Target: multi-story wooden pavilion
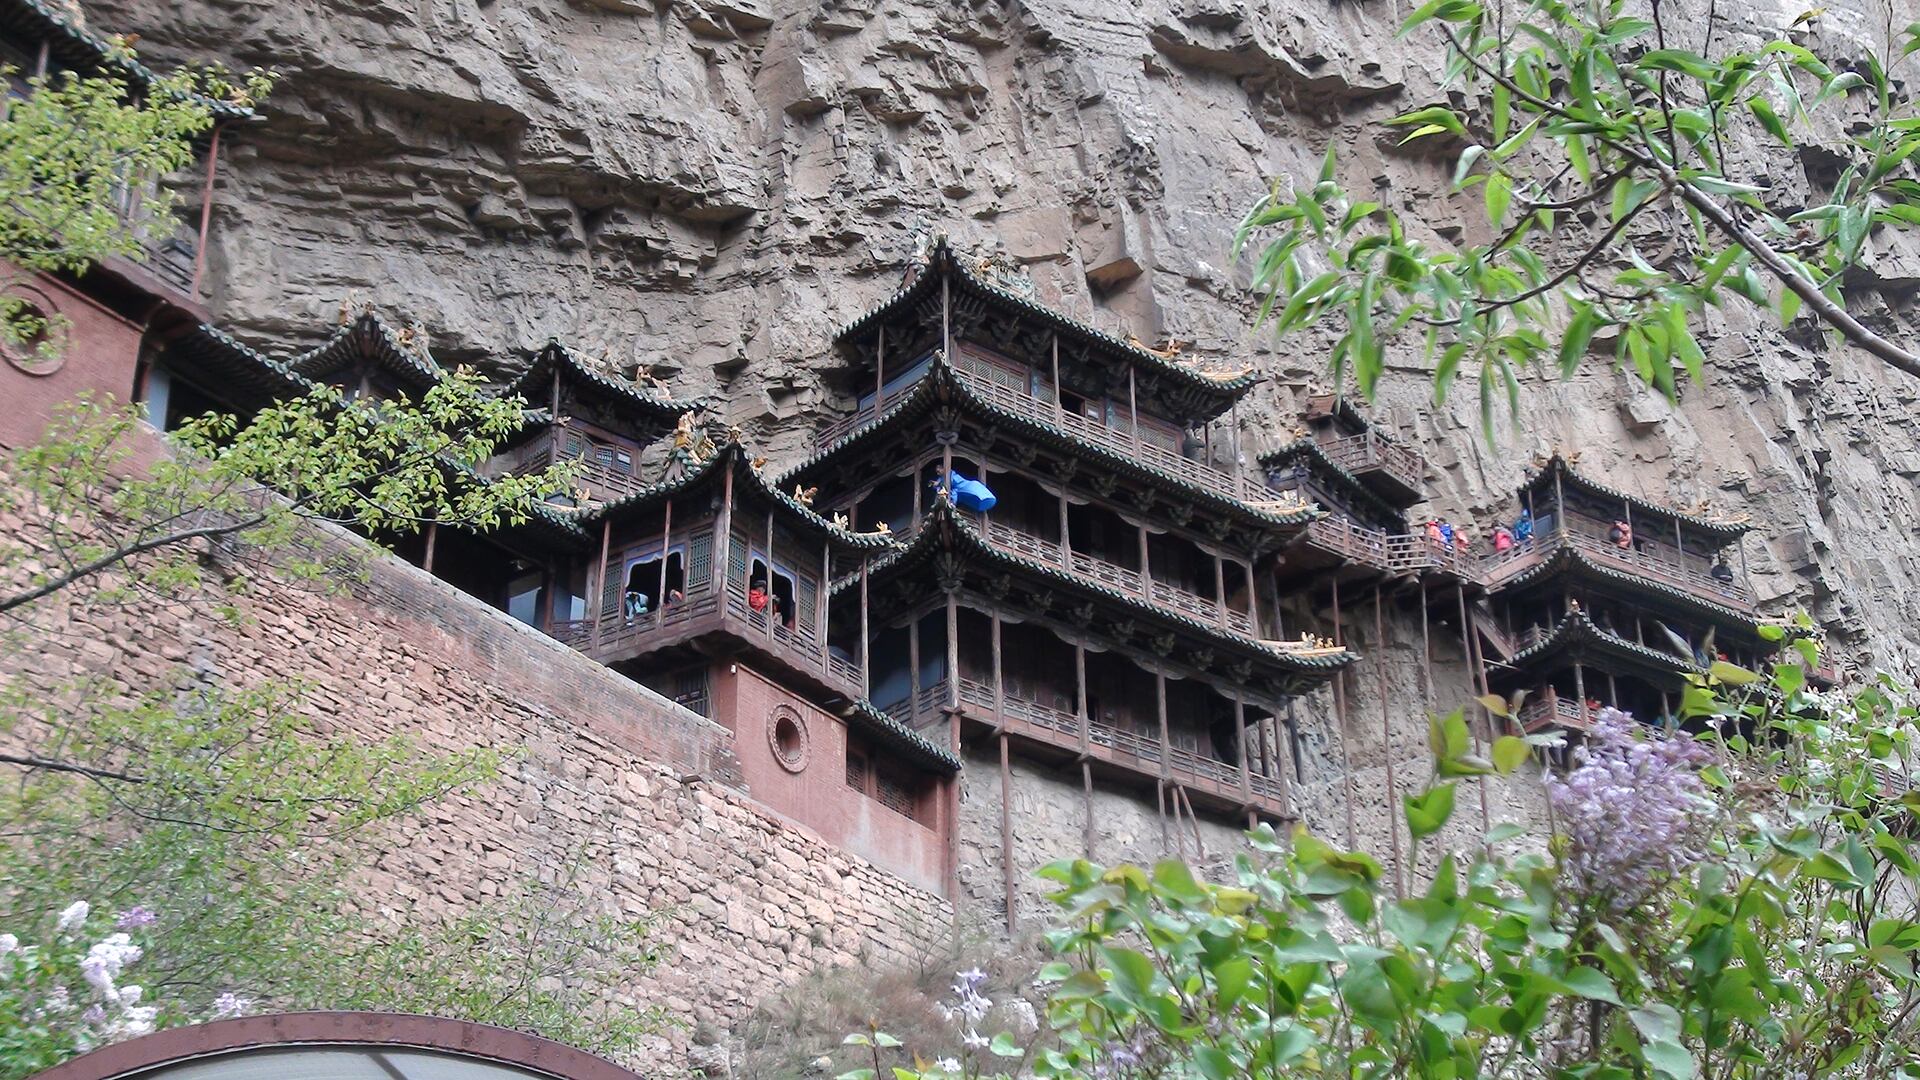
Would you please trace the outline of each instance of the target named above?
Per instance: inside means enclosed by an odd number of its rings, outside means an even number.
[[[1596,705],[1612,705],[1644,719],[1673,718],[1686,677],[1720,659],[1751,666],[1772,646],[1760,636],[1761,622],[1737,544],[1750,525],[1662,506],[1585,477],[1563,456],[1556,453],[1525,480],[1517,503],[1533,520],[1532,537],[1482,565],[1481,578],[1491,594],[1505,657],[1490,673],[1495,690],[1531,692],[1520,718],[1529,731],[1552,727],[1578,732],[1589,726]]]

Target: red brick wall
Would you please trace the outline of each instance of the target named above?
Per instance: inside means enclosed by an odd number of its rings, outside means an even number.
[[[717,663],[712,676],[714,716],[734,733],[733,748],[746,787],[757,800],[805,825],[829,842],[866,858],[929,892],[944,892],[947,823],[936,813],[923,813],[917,821],[846,785],[848,733],[844,720],[818,709],[747,666],[732,661]],[[778,715],[797,721],[804,734],[804,752],[797,770],[783,762],[772,734]]]
[[[58,281],[41,275],[15,291],[34,290],[26,297],[68,321],[67,346],[54,371],[37,375],[6,359],[0,357],[0,400],[6,404],[0,411],[0,447],[18,448],[38,440],[55,407],[88,392],[124,403],[131,399],[142,333],[141,328]],[[0,263],[0,272],[12,272],[6,263]]]

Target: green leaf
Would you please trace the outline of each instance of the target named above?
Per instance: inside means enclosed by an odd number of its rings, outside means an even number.
[[[1510,774],[1531,757],[1531,749],[1524,738],[1508,735],[1496,740],[1492,748],[1491,755],[1495,769],[1503,775]]]
[[[1562,340],[1559,355],[1559,367],[1562,378],[1569,377],[1575,372],[1586,355],[1600,319],[1598,311],[1589,303],[1579,300],[1571,301],[1573,314]]]
[[[1101,946],[1099,952],[1113,973],[1112,981],[1114,989],[1123,999],[1137,1005],[1149,996],[1155,975],[1153,964],[1145,955],[1133,950],[1116,946]]]
[[[1732,686],[1744,686],[1761,681],[1761,676],[1749,670],[1727,662],[1716,660],[1710,666],[1708,672],[1711,678]]]
[[[1571,992],[1582,998],[1604,1002],[1619,1006],[1623,1004],[1618,997],[1613,983],[1604,972],[1592,967],[1576,967],[1562,974],[1559,979]]]
[[[1244,1071],[1238,1068],[1228,1054],[1217,1047],[1203,1045],[1193,1049],[1194,1061],[1200,1072],[1208,1080],[1234,1080],[1245,1075]]]
[[[990,1052],[997,1056],[1005,1058],[1018,1058],[1024,1056],[1024,1052],[1010,1034],[1004,1032],[994,1035],[990,1042],[989,1047]]]
[[[1453,814],[1457,783],[1450,782],[1438,785],[1421,794],[1409,794],[1403,797],[1406,819],[1411,837],[1417,839],[1437,833],[1444,827]]]
[[[1677,1080],[1690,1080],[1695,1076],[1696,1064],[1690,1053],[1678,1042],[1661,1040],[1647,1043],[1643,1048],[1643,1054],[1648,1064],[1652,1066],[1659,1075]]]
[[[1510,205],[1512,188],[1511,181],[1504,172],[1496,171],[1489,174],[1486,182],[1485,203],[1489,222],[1497,228],[1502,226]]]

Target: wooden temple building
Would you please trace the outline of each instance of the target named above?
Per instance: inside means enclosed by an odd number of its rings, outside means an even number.
[[[1719,657],[1750,664],[1767,648],[1743,568],[1728,556],[1747,526],[1656,505],[1596,483],[1557,455],[1526,479],[1517,499],[1534,521],[1531,540],[1504,550],[1436,543],[1408,515],[1426,496],[1427,464],[1419,452],[1333,394],[1310,399],[1297,437],[1246,466],[1238,405],[1259,381],[1252,371],[1219,371],[1110,335],[1036,302],[1015,270],[967,254],[940,238],[907,270],[899,290],[837,333],[835,386],[847,409],[818,431],[806,458],[778,472],[726,424],[724,402],[674,397],[643,370],[617,374],[557,343],[498,365],[519,372],[499,389],[523,402],[524,420],[476,480],[574,461],[580,478],[518,524],[481,532],[439,527],[387,540],[400,558],[728,730],[750,796],[913,883],[956,897],[964,821],[974,848],[997,851],[1007,920],[1016,916],[1014,765],[1050,777],[1049,799],[1081,801],[1083,851],[1096,857],[1096,794],[1152,809],[1164,853],[1200,831],[1298,819],[1321,794],[1342,787],[1351,837],[1357,784],[1316,758],[1363,722],[1347,713],[1368,642],[1384,738],[1415,702],[1389,702],[1384,657],[1390,623],[1418,618],[1423,709],[1449,706],[1475,692],[1529,690],[1525,729],[1583,731],[1599,705],[1617,705],[1647,719],[1671,715],[1683,679]],[[0,445],[19,447],[37,435],[54,404],[87,391],[140,401],[158,431],[215,408],[244,414],[324,384],[361,399],[418,397],[446,377],[416,333],[350,310],[317,348],[277,360],[210,326],[197,300],[198,278],[155,256],[145,268],[109,266],[37,283],[49,310],[72,314],[74,341],[63,366],[11,355],[1,372],[14,402]],[[0,0],[0,35],[32,71],[106,64],[105,47],[21,0]],[[1435,688],[1433,625],[1452,626],[1468,685]],[[208,220],[209,180],[192,249],[197,269]],[[1399,788],[1389,759],[1383,792],[1364,795],[1393,805]],[[998,813],[963,815],[962,788]]]

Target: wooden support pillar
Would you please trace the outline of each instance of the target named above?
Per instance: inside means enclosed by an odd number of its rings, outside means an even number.
[[[1224,575],[1224,559],[1216,553],[1213,557],[1214,569],[1214,579],[1216,590],[1216,619],[1222,627],[1228,625]]]
[[[1069,525],[1069,506],[1063,482],[1059,504],[1059,514],[1060,548],[1061,564],[1063,568],[1071,569],[1072,564],[1071,555]]]
[[[425,533],[425,544],[422,563],[422,569],[430,575],[432,574],[436,550],[437,532],[437,522],[429,521]]]
[[[1606,675],[1608,687],[1609,699],[1608,704],[1617,709],[1621,707],[1619,701],[1616,678],[1612,671],[1607,671]]]
[[[1243,801],[1251,807],[1253,801],[1251,782],[1251,773],[1247,743],[1244,699],[1240,691],[1236,690],[1233,695],[1237,763],[1240,775]]]
[[[1229,411],[1230,425],[1230,451],[1232,455],[1232,473],[1235,484],[1236,497],[1244,497],[1246,488],[1242,460],[1240,427],[1237,416],[1238,398],[1231,403]],[[1251,593],[1251,578],[1249,578],[1249,589]]]
[[[1005,702],[1003,680],[1002,657],[1002,618],[997,606],[991,614],[991,653],[993,688],[994,725],[1004,731]]]
[[[823,672],[831,673],[831,651],[829,647],[829,612],[832,589],[832,565],[831,538],[823,540],[821,583],[816,588],[816,632]]]
[[[767,627],[767,635],[769,642],[775,641],[775,625],[781,621],[776,611],[778,605],[773,593],[773,583],[776,562],[774,532],[775,525],[774,514],[770,504],[765,520],[767,579],[766,587],[769,595],[769,602],[765,612]]]
[[[1011,832],[1011,784],[1009,742],[1007,733],[1002,729],[998,738],[1000,778],[1000,804],[1001,855],[1007,929],[1012,930],[1016,923],[1015,874]]]
[[[1387,690],[1386,659],[1387,652],[1384,625],[1382,588],[1376,583],[1374,602],[1374,654],[1372,660],[1376,675],[1380,712],[1383,756],[1385,761],[1387,792],[1385,819],[1389,827],[1389,848],[1393,866],[1395,897],[1400,898],[1405,896],[1404,876],[1408,871],[1403,867],[1398,822],[1399,793],[1392,744],[1392,722]]]
[[[731,538],[733,478],[733,469],[726,469],[723,475],[722,504],[716,521],[714,536],[713,569],[723,610],[727,607],[731,570],[730,563],[732,551]],[[742,566],[742,573],[746,573],[747,567]]]
[[[1334,689],[1337,722],[1340,729],[1340,743],[1343,775],[1343,793],[1346,849],[1353,850],[1357,845],[1357,834],[1354,805],[1356,783],[1353,773],[1348,745],[1349,741],[1346,700],[1346,669],[1343,667],[1335,672]],[[1332,579],[1332,599],[1334,642],[1337,646],[1344,646],[1338,576]]]
[[[1263,638],[1261,612],[1258,596],[1259,592],[1258,581],[1254,568],[1255,562],[1250,558],[1242,563],[1248,597],[1249,623],[1252,629],[1252,636],[1257,639]]]
[[[1085,653],[1084,645],[1076,641],[1075,646],[1076,691],[1077,695],[1076,707],[1079,724],[1080,755],[1083,762],[1088,758],[1090,749],[1090,721]]]
[[[667,579],[667,565],[671,542],[671,533],[673,513],[673,500],[670,498],[665,501],[658,586],[654,598],[654,610],[663,612],[667,597],[666,591]]]
[[[941,287],[941,332],[942,350],[950,364],[952,361],[951,316],[950,293],[950,279],[943,273]]]
[[[948,707],[958,710],[959,702],[959,682],[957,616],[957,593],[950,590],[947,594],[946,621],[946,671],[948,686]],[[954,749],[957,754],[959,747],[959,725],[957,714],[954,725]]]
[[[1150,568],[1148,532],[1145,526],[1141,524],[1138,529],[1140,569],[1140,591],[1142,596],[1150,600],[1153,594]]]
[[[1129,415],[1130,425],[1130,437],[1136,456],[1140,449],[1136,379],[1136,370],[1130,363],[1128,370]]]
[[[859,604],[859,654],[862,696],[871,699],[870,645],[869,628],[869,556],[863,552],[861,558]],[[911,704],[908,709],[911,724]]]
[[[1155,671],[1160,761],[1159,782],[1162,840],[1163,854],[1166,849],[1167,834],[1166,807],[1166,791],[1170,776],[1170,739],[1165,672]]]
[[[1089,860],[1093,858],[1094,827],[1093,806],[1093,787],[1090,762],[1084,757],[1080,764],[1083,784],[1084,821],[1083,830],[1083,857]]]
[[[1058,340],[1057,333],[1050,335],[1050,345],[1051,365],[1054,394],[1054,407],[1056,423],[1056,427],[1061,426],[1060,422],[1064,414],[1063,391],[1060,374]]]
[[[595,588],[591,599],[593,613],[592,626],[590,633],[590,650],[598,648],[604,614],[604,587],[610,555],[610,539],[611,519],[604,519],[598,571],[594,578]]]
[[[1457,586],[1457,598],[1462,630],[1463,658],[1468,667],[1470,696],[1489,694],[1484,664],[1480,660],[1477,638],[1474,633],[1465,599],[1464,583]],[[1476,779],[1481,815],[1483,836],[1491,827],[1487,777],[1483,776]],[[1488,744],[1493,740],[1492,713],[1481,704],[1480,710]],[[1474,725],[1469,724],[1469,730],[1473,735],[1476,753],[1482,752],[1479,737]]]
[[[913,616],[908,625],[909,671],[909,712],[917,719],[921,673],[920,640],[919,627],[921,619]]]
[[[1575,690],[1579,703],[1579,715],[1584,726],[1591,723],[1590,710],[1585,685],[1583,665],[1579,662],[1575,662],[1573,669],[1575,678]]]
[[[1298,816],[1291,788],[1292,776],[1287,766],[1287,754],[1282,752],[1288,748],[1283,744],[1280,726],[1277,716],[1272,716],[1263,721],[1272,737],[1273,778],[1277,780],[1280,790],[1280,801],[1284,812],[1290,816]],[[1291,715],[1288,722],[1286,738],[1291,741],[1293,731]],[[1289,713],[1292,708],[1291,698],[1289,700]]]
[[[1556,513],[1555,530],[1563,535],[1568,531],[1567,526],[1562,477],[1560,470],[1556,469],[1554,477]]]
[[[876,341],[875,358],[875,395],[874,412],[877,417],[884,405],[884,385],[885,328],[883,324],[878,330]]]
[[[221,126],[216,123],[211,128],[208,157],[204,178],[196,245],[194,266],[188,291],[191,296],[198,297],[200,284],[203,278],[210,227],[212,205],[215,186],[220,145]],[[43,42],[42,63],[45,57]]]

